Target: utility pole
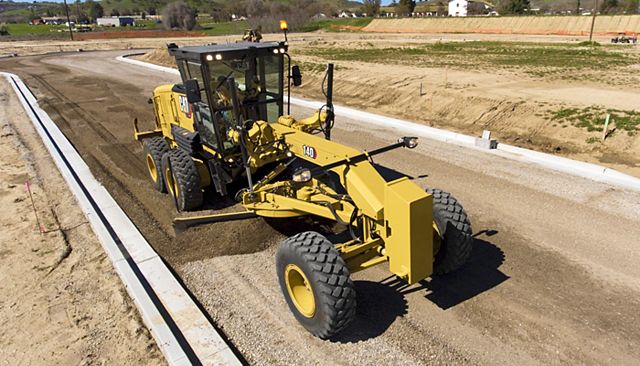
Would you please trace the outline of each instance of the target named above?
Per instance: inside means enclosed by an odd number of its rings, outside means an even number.
[[[589,42],[592,42],[595,22],[597,12],[598,4],[598,0],[594,0],[595,6],[594,4],[593,14],[590,32]]]
[[[73,37],[72,28],[70,20],[69,11],[66,0],[64,0],[64,4],[67,20],[68,27],[69,29],[70,38],[73,42]]]

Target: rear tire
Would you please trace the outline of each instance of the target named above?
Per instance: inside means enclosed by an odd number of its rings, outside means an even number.
[[[450,193],[437,189],[427,189],[427,192],[433,196],[433,219],[439,233],[434,233],[440,237],[440,247],[435,255],[434,264],[434,274],[444,274],[452,272],[458,269],[464,265],[468,259],[471,253],[473,241],[472,230],[467,214],[462,206]]]
[[[143,140],[143,151],[149,175],[153,183],[155,189],[165,194],[166,190],[164,175],[162,167],[162,156],[171,149],[165,139],[157,136],[149,138]]]
[[[356,292],[346,264],[332,243],[323,236],[315,232],[304,232],[286,239],[281,243],[276,255],[276,267],[280,286],[288,306],[298,321],[313,335],[322,339],[328,339],[343,330],[355,318],[356,302]]]
[[[174,149],[166,153],[162,159],[162,169],[164,173],[167,190],[169,194],[173,197],[176,203],[178,211],[190,211],[195,210],[202,206],[203,202],[203,193],[200,184],[200,178],[194,161],[184,150]]]

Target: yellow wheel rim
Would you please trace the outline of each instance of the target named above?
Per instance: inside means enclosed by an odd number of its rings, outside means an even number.
[[[148,170],[151,177],[154,182],[158,182],[158,173],[156,165],[151,155],[147,153],[146,159]]]
[[[433,251],[434,255],[438,253],[440,249],[442,242],[442,237],[439,230],[437,226],[434,221],[433,226]]]
[[[171,195],[175,197],[179,197],[179,193],[180,193],[176,180],[171,171],[168,167],[165,170],[165,179],[167,187],[168,190]]]
[[[289,264],[285,269],[285,282],[289,296],[297,309],[303,316],[310,318],[314,316],[316,311],[315,298],[313,291],[307,278],[301,269],[296,264]]]

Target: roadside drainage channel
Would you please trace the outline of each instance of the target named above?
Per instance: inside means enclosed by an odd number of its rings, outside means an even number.
[[[510,159],[539,165],[554,170],[608,184],[637,191],[640,191],[640,179],[600,165],[578,161],[505,144],[499,142],[496,149],[483,149],[475,146],[476,137],[422,125],[417,123],[379,115],[343,106],[334,105],[335,115],[366,123],[368,126],[375,125],[386,128],[391,128],[405,134],[410,134],[417,137],[424,137],[469,148]],[[138,54],[125,54],[116,58],[117,60],[171,74],[179,75],[179,70],[129,58]],[[313,109],[318,109],[325,103],[292,97],[291,102],[292,104]]]
[[[74,147],[44,110],[40,108],[36,98],[20,78],[13,74],[1,72],[11,85],[66,182],[89,221],[95,233],[139,311],[144,322],[170,365],[242,365],[241,361],[168,268],[105,188],[97,181],[84,161]]]

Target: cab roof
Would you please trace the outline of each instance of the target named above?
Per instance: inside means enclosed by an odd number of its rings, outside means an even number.
[[[184,59],[198,61],[204,61],[207,55],[223,54],[223,58],[234,58],[243,56],[250,52],[257,53],[256,56],[260,56],[272,53],[274,49],[284,48],[286,53],[287,45],[283,42],[266,42],[262,43],[248,42],[240,42],[236,43],[213,44],[198,46],[189,46],[179,47],[173,43],[168,45],[168,52],[177,59]]]

